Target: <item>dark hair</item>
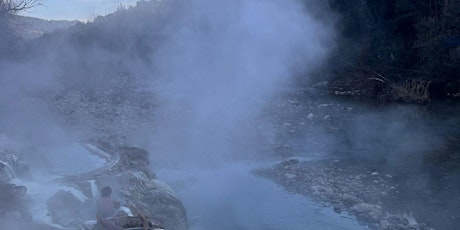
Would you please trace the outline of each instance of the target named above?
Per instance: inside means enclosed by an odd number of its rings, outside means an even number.
[[[109,186],[105,186],[107,187],[102,188],[101,193],[102,197],[109,197],[111,194],[112,190]]]

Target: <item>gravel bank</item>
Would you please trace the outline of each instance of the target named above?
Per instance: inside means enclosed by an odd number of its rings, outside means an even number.
[[[322,203],[332,206],[335,211],[339,213],[345,211],[356,217],[363,225],[368,225],[370,229],[395,230],[427,230],[434,229],[426,224],[421,223],[408,213],[394,213],[390,207],[394,206],[394,202],[401,192],[397,180],[393,175],[376,170],[371,164],[360,164],[356,161],[345,159],[335,159],[307,161],[300,161],[296,159],[292,159],[283,161],[272,168],[256,170],[254,173],[261,176],[267,177],[272,179],[289,191],[312,197]]]

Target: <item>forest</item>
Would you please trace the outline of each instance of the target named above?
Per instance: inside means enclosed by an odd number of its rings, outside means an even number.
[[[339,53],[345,54],[346,59],[339,56],[336,60],[341,68],[336,69],[334,75],[335,85],[338,89],[350,91],[357,90],[366,96],[378,98],[385,100],[394,100],[409,103],[426,103],[438,99],[458,100],[460,87],[460,2],[453,0],[425,0],[417,1],[413,0],[365,1],[354,0],[348,1],[332,0],[329,4],[341,14],[340,33],[344,45],[339,49]]]

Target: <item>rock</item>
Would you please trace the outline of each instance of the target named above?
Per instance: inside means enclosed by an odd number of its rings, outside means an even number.
[[[416,229],[418,230],[421,229],[416,223],[414,224],[410,224],[410,221],[406,218],[402,216],[390,215],[389,215],[382,220],[381,223],[385,224],[384,226],[386,227],[385,230],[388,229],[399,229],[403,230]]]
[[[187,221],[185,208],[169,186],[156,179],[155,174],[150,170],[149,159],[149,153],[143,149],[131,147],[116,147],[100,145],[89,145],[85,146],[88,150],[109,160],[111,162],[106,167],[75,177],[64,178],[64,182],[84,193],[87,189],[88,181],[93,181],[98,191],[105,186],[111,186],[113,189],[113,197],[120,201],[122,205],[126,206],[135,216],[140,213],[150,219],[160,224],[168,230],[183,230],[187,229]],[[89,197],[89,203],[95,203],[95,197]]]
[[[312,185],[313,193],[313,194],[318,195],[322,195],[329,198],[335,198],[335,194],[333,190],[333,189],[330,188],[325,186],[315,185],[313,187]]]
[[[380,220],[383,216],[383,214],[379,205],[374,205],[366,203],[360,203],[355,205],[350,208],[350,212],[351,212],[361,218],[369,222],[379,222]]]
[[[49,215],[54,223],[60,225],[64,227],[74,227],[85,221],[84,206],[84,200],[82,201],[71,192],[70,191],[58,190],[47,202],[47,207]]]
[[[342,199],[343,204],[348,207],[351,207],[356,204],[362,201],[358,198],[352,195],[347,194],[343,194],[341,199]]]
[[[17,230],[26,229],[24,222],[24,221],[18,219],[14,217],[8,216],[2,216],[0,219],[1,229],[8,229]]]
[[[293,105],[297,106],[301,104],[298,100],[289,100],[289,103]]]
[[[392,226],[393,227],[388,220],[381,220],[379,224],[379,229],[382,230],[392,230]]]
[[[344,209],[344,208],[343,204],[339,203],[337,203],[333,205],[333,210],[338,213],[340,214]]]
[[[290,179],[294,179],[298,176],[297,175],[290,173],[285,173],[284,176],[285,178]]]
[[[312,85],[313,88],[323,88],[328,86],[329,82],[327,81],[321,81],[323,82],[318,82]]]
[[[335,212],[349,211],[350,215],[354,215],[361,224],[368,225],[369,229],[396,230],[427,230],[432,228],[417,223],[413,217],[402,216],[393,214],[381,208],[388,204],[384,202],[390,193],[398,193],[398,185],[391,180],[392,176],[388,174],[383,174],[380,177],[380,173],[370,167],[355,167],[354,162],[350,162],[348,159],[307,161],[297,165],[290,164],[289,160],[283,161],[275,168],[267,171],[265,175],[272,178],[290,191],[294,191],[300,194],[306,194],[315,198],[322,202],[332,206]],[[350,167],[343,167],[350,163]],[[295,179],[291,174],[297,176]]]
[[[290,160],[285,160],[280,163],[280,166],[284,167],[283,168],[287,166],[291,166],[299,163],[300,161],[297,159],[288,159]]]
[[[4,213],[18,211],[22,215],[26,214],[25,204],[25,200],[27,197],[27,189],[23,186],[17,186],[13,184],[10,184],[0,183],[0,210],[3,210]]]
[[[97,221],[95,220],[88,220],[90,221],[85,221],[83,224],[83,229],[92,229],[97,225]]]
[[[286,127],[290,127],[292,125],[290,123],[286,122],[282,124],[284,125],[282,126]]]

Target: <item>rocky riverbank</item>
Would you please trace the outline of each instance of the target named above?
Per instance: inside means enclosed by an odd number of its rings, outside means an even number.
[[[105,160],[104,166],[89,172],[84,172],[77,174],[57,177],[48,185],[40,185],[33,182],[34,178],[33,172],[28,171],[27,162],[22,159],[13,151],[3,149],[0,153],[0,224],[12,229],[57,229],[62,228],[81,229],[87,221],[95,219],[95,200],[103,186],[111,186],[114,190],[113,198],[121,202],[127,215],[142,215],[169,230],[187,230],[187,220],[185,208],[170,187],[157,179],[155,174],[150,169],[148,152],[142,149],[131,147],[115,147],[108,144],[94,143],[81,145],[88,150],[87,154],[92,154]],[[41,192],[38,190],[44,190],[47,198],[43,200],[44,204],[40,205],[40,210],[34,210],[34,198],[32,193]],[[46,215],[44,220],[38,220],[34,217],[37,211]],[[31,183],[38,187],[28,191],[27,184]],[[29,178],[19,177],[21,173],[29,176]]]
[[[336,212],[347,212],[354,216],[364,225],[368,225],[370,229],[395,230],[412,230],[416,229],[421,230],[425,230],[434,229],[426,224],[422,223],[409,213],[398,213],[393,210],[394,202],[401,192],[400,185],[397,178],[389,172],[383,172],[378,170],[370,164],[361,164],[355,161],[346,159],[329,159],[325,160],[301,161],[293,159],[283,161],[272,168],[256,170],[254,173],[272,179],[289,191],[312,197],[322,203],[332,206]]]
[[[48,208],[54,221],[64,226],[70,223],[76,224],[84,222],[86,214],[84,210],[89,210],[94,201],[96,195],[94,190],[100,191],[100,187],[109,186],[115,189],[115,197],[134,215],[140,214],[147,217],[166,229],[179,230],[183,230],[187,229],[187,221],[185,208],[182,203],[175,195],[169,186],[159,181],[149,167],[149,155],[147,151],[139,148],[131,147],[114,147],[107,144],[97,144],[85,144],[84,146],[93,154],[107,160],[106,166],[87,173],[65,177],[59,180],[62,184],[75,189],[88,198],[88,200],[78,201],[78,196],[75,196],[75,192],[61,191],[49,199]],[[75,203],[71,206],[66,205],[71,201]],[[67,216],[62,214],[67,212]],[[64,192],[68,195],[63,196]],[[81,215],[74,215],[78,213]]]

